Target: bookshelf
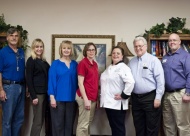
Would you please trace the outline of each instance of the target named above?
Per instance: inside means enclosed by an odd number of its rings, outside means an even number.
[[[2,48],[6,41],[6,33],[0,33],[0,50]]]
[[[148,46],[148,52],[157,57],[161,60],[164,55],[169,49],[168,44],[168,40],[169,34],[164,34],[160,36],[162,37],[157,37],[153,34],[149,34],[147,42]],[[190,53],[190,34],[179,34],[181,41],[181,45],[186,51]]]

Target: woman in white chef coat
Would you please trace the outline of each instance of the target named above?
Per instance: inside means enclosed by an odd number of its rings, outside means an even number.
[[[124,50],[120,47],[117,46],[112,49],[111,57],[112,59],[112,64],[109,66],[107,68],[101,75],[100,81],[101,83],[100,105],[100,107],[106,108],[105,109],[109,122],[112,132],[112,136],[125,136],[126,132],[125,131],[125,119],[126,111],[128,108],[128,99],[130,96],[134,86],[135,81],[134,80],[130,69],[123,61],[124,54]]]

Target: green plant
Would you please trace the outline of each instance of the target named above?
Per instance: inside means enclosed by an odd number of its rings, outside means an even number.
[[[182,18],[176,17],[177,18],[171,17],[173,18],[170,18],[167,27],[164,23],[160,24],[156,24],[156,25],[151,27],[149,30],[145,30],[145,34],[144,32],[143,37],[145,37],[147,39],[149,34],[155,34],[156,37],[160,37],[163,34],[171,33],[175,33],[190,34],[190,29],[186,28],[184,28],[184,27],[186,23],[186,18]]]
[[[167,29],[167,32],[172,33],[178,33],[180,29],[181,30],[182,30],[186,23],[186,18],[182,18],[176,17],[178,18],[171,17],[173,18],[169,19],[170,23],[169,21],[166,31]]]
[[[9,28],[14,27],[15,27],[19,30],[20,34],[21,42],[21,49],[22,47],[25,52],[26,50],[29,46],[27,45],[28,41],[28,32],[27,31],[23,29],[23,27],[19,25],[15,26],[9,25],[11,24],[6,24],[5,21],[4,15],[3,13],[1,17],[0,15],[0,33],[2,33],[6,32]],[[0,43],[2,46],[6,46],[7,45],[6,41],[5,43]]]
[[[164,32],[166,30],[165,25],[164,23],[160,24],[156,24],[156,26],[152,26],[152,27],[149,31],[145,30],[145,34],[142,36],[147,37],[148,35],[149,34],[155,34],[156,37],[160,37]]]

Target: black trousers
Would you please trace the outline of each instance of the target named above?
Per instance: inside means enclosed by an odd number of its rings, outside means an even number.
[[[140,95],[132,93],[131,97],[132,107],[132,112],[134,124],[136,132],[136,136],[158,136],[160,124],[161,116],[161,106],[158,108],[154,108],[154,100],[156,95],[156,91],[152,91],[152,92],[142,95]]]
[[[105,108],[109,123],[111,128],[112,134],[112,136],[125,136],[126,133],[125,128],[125,122],[126,110],[117,110]]]
[[[50,107],[50,103],[48,99],[46,101],[47,101],[45,113],[45,136],[52,136],[52,125],[51,120]],[[46,97],[48,98],[48,96]]]
[[[72,136],[73,134],[73,126],[75,118],[76,112],[76,102],[57,102],[57,107],[55,108],[50,107],[52,123],[52,132],[53,136]]]

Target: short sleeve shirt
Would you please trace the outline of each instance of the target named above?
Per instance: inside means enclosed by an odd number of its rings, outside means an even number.
[[[6,46],[0,50],[0,71],[2,74],[2,79],[14,81],[23,81],[25,77],[25,62],[24,51],[20,48],[19,47],[17,52],[16,54],[8,45]]]
[[[89,63],[91,62],[86,58],[84,58],[79,64],[77,68],[77,72],[79,76],[80,75],[84,77],[84,86],[86,94],[89,100],[95,101],[97,100],[98,92],[98,82],[99,78],[98,73],[98,66],[96,62],[94,60],[93,63]],[[77,92],[78,96],[81,96],[80,90],[78,88]]]

